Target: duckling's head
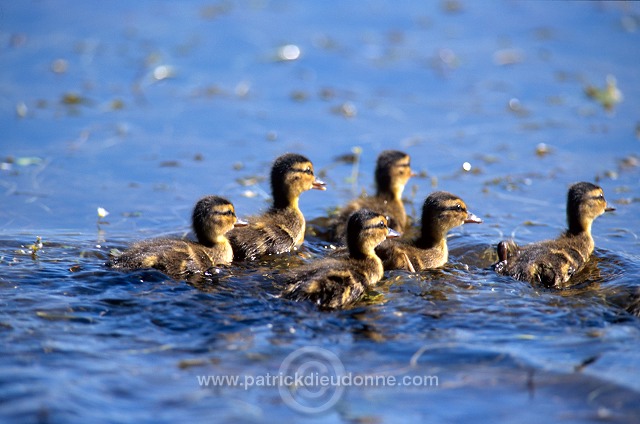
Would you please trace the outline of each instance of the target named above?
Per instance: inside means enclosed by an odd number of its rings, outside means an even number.
[[[386,195],[395,199],[401,199],[402,193],[408,181],[413,174],[410,165],[410,156],[403,152],[394,150],[384,150],[378,157],[376,166],[375,175],[377,190],[377,194],[382,196]]]
[[[467,206],[459,197],[447,192],[441,191],[432,193],[425,199],[422,212],[422,235],[423,239],[428,240],[438,241],[444,238],[449,230],[465,223],[482,223],[482,220],[467,210]]]
[[[586,231],[590,234],[593,221],[599,216],[608,211],[613,211],[616,209],[609,206],[605,200],[602,188],[594,184],[587,182],[580,182],[572,185],[569,189],[567,200],[567,217],[570,234],[578,234]]]
[[[350,255],[355,258],[360,258],[364,256],[375,255],[374,249],[387,238],[393,238],[401,236],[398,232],[388,227],[388,221],[386,217],[370,210],[366,209],[360,209],[352,214],[349,219],[347,225],[347,244]]]
[[[206,196],[199,200],[195,205],[192,216],[192,226],[199,242],[206,246],[211,246],[218,242],[223,238],[225,233],[232,229],[235,226],[244,226],[248,223],[237,219],[233,204],[226,199],[216,196]]]
[[[297,207],[298,198],[301,193],[311,189],[326,190],[326,183],[316,179],[314,174],[313,165],[310,160],[300,154],[287,153],[277,158],[272,166],[271,177],[272,194],[273,194],[275,208],[282,208],[294,205]]]

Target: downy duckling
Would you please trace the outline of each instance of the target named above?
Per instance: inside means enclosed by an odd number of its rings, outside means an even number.
[[[199,200],[194,207],[192,215],[192,226],[197,238],[198,242],[177,239],[161,238],[142,241],[134,244],[120,255],[112,258],[107,265],[113,268],[124,269],[136,269],[155,268],[174,278],[180,278],[203,273],[212,267],[231,263],[233,259],[233,252],[230,244],[225,234],[233,228],[247,225],[247,223],[237,219],[233,205],[226,199],[216,196],[206,196]]]
[[[356,302],[368,288],[377,283],[382,277],[384,272],[381,260],[375,253],[375,247],[387,238],[396,237],[400,234],[388,227],[388,223],[386,217],[370,210],[362,209],[352,214],[348,221],[347,228],[347,244],[349,256],[338,258],[326,258],[302,267],[289,273],[286,278],[287,286],[283,292],[282,297],[296,301],[309,300],[323,308],[338,308],[347,306]]]
[[[339,212],[329,223],[331,239],[341,241],[345,241],[347,221],[353,212],[363,208],[369,209],[389,217],[389,227],[401,233],[405,231],[407,224],[407,217],[404,205],[402,201],[402,195],[406,184],[413,175],[410,165],[410,156],[404,152],[393,150],[385,150],[379,154],[375,171],[376,192],[375,196],[363,197],[353,200]]]
[[[581,182],[573,185],[569,188],[567,200],[567,214],[568,228],[559,238],[530,244],[519,248],[514,241],[503,241],[499,243],[497,249],[499,261],[495,266],[495,270],[498,274],[510,276],[518,280],[551,287],[562,288],[570,280],[571,276],[582,269],[587,262],[595,247],[591,231],[593,221],[605,212],[616,210],[607,204],[601,187],[588,182]]]
[[[386,241],[376,248],[376,252],[381,259],[386,270],[397,269],[402,269],[414,272],[443,266],[448,260],[448,248],[446,239],[448,231],[465,223],[482,223],[482,220],[467,210],[467,206],[459,197],[447,192],[439,191],[431,194],[427,197],[423,205],[421,234],[414,240],[390,240]]]
[[[272,166],[271,177],[271,184],[273,199],[273,206],[262,215],[254,219],[249,218],[250,223],[247,227],[233,229],[227,234],[232,246],[235,260],[252,260],[262,255],[284,253],[300,245],[304,239],[306,221],[299,207],[299,197],[302,193],[311,189],[326,190],[325,183],[315,178],[312,162],[302,155],[289,153],[277,158]]]

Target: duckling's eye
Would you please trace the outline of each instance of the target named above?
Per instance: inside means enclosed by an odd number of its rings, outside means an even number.
[[[456,204],[456,210],[458,211],[462,211],[462,206],[460,204]]]
[[[386,223],[385,225],[384,221],[380,221],[378,224],[378,227],[382,228],[386,228]]]

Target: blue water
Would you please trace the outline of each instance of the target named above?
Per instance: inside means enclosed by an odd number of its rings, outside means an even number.
[[[214,421],[403,422],[596,421],[631,422],[640,421],[640,323],[632,307],[640,296],[639,188],[640,8],[635,2],[372,2],[248,1],[136,2],[0,1],[0,341],[0,420],[8,422],[209,422]],[[431,190],[448,190],[460,196],[485,224],[454,229],[450,237],[451,265],[422,275],[388,271],[374,294],[353,309],[329,312],[272,297],[272,278],[279,270],[324,255],[326,243],[310,234],[299,252],[270,262],[227,268],[209,281],[187,284],[153,271],[116,272],[103,267],[110,251],[148,237],[188,234],[191,206],[204,194],[219,194],[232,200],[240,217],[258,213],[269,203],[267,176],[272,159],[289,150],[309,156],[330,189],[303,193],[300,206],[310,221],[365,191],[371,193],[375,156],[384,148],[404,149],[421,176],[411,181],[404,194],[413,217]],[[581,180],[598,182],[617,211],[600,217],[593,226],[597,252],[572,291],[545,291],[494,274],[490,269],[497,241],[511,237],[522,243],[553,237],[563,230],[566,187]],[[297,351],[303,368],[321,370],[339,363],[346,375],[421,379],[430,384],[365,386],[352,384],[330,400],[336,386],[313,392],[291,385],[203,386],[198,377],[237,376],[244,382],[279,373]],[[611,111],[584,94],[587,85],[604,88],[609,74],[624,97]],[[358,146],[363,150],[355,181],[353,166],[335,160]],[[280,47],[297,45],[301,56],[288,61],[277,58]],[[36,237],[41,237],[44,247],[31,255]],[[542,142],[550,153],[535,154]],[[110,213],[99,220],[97,207]]]

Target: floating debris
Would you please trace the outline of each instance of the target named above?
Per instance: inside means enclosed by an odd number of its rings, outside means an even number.
[[[160,167],[169,168],[175,168],[180,167],[180,162],[176,160],[168,160],[166,161],[162,161],[159,165]]]
[[[453,67],[454,64],[458,62],[457,56],[454,51],[448,48],[443,48],[438,51],[438,56],[441,61],[450,66]]]
[[[16,106],[16,113],[19,118],[24,118],[26,117],[28,113],[28,109],[27,105],[23,102],[19,102]]]
[[[133,211],[131,212],[123,212],[122,215],[123,217],[130,218],[134,218],[142,216],[142,212],[138,211]]]
[[[636,167],[640,166],[640,158],[634,155],[631,155],[624,158],[619,161],[619,167],[622,169],[636,168]]]
[[[106,209],[102,207],[98,207],[97,210],[98,218],[101,219],[102,219],[109,215],[109,213]]]
[[[306,100],[309,98],[309,94],[304,91],[300,90],[295,90],[291,92],[290,97],[293,101],[301,102]]]
[[[623,98],[622,92],[617,87],[616,78],[612,75],[607,75],[605,88],[601,89],[594,86],[590,85],[585,88],[585,94],[590,98],[600,103],[605,110],[612,111],[616,104],[621,102]]]
[[[472,167],[473,166],[469,163],[471,162],[464,162],[462,165],[462,169],[466,172],[467,172],[471,171]]]
[[[236,95],[237,96],[242,98],[247,96],[250,92],[251,86],[249,82],[245,81],[240,81],[236,86],[234,91]]]
[[[463,11],[463,7],[461,2],[458,0],[445,0],[441,3],[441,7],[444,12],[449,13],[458,13]]]
[[[19,166],[25,166],[38,165],[42,163],[43,159],[39,157],[31,156],[33,157],[20,157],[14,160],[12,158],[12,162]],[[8,162],[10,158],[7,158]]]
[[[347,178],[347,182],[352,183],[352,189],[354,193],[357,188],[357,184],[359,173],[359,169],[360,159],[362,152],[362,148],[359,146],[355,146],[351,149],[354,157],[354,161],[352,163],[352,169],[351,176]]]
[[[494,52],[493,56],[493,60],[496,65],[503,66],[516,64],[524,62],[524,55],[521,50],[517,49],[510,48],[508,49],[502,49]]]
[[[212,20],[220,16],[230,12],[232,8],[232,3],[225,1],[219,3],[205,6],[200,10],[200,16],[204,19],[208,20]]]
[[[52,62],[51,67],[52,72],[56,73],[57,74],[62,74],[67,72],[68,68],[68,62],[64,59],[57,59]]]
[[[248,187],[249,186],[255,185],[259,183],[265,179],[264,177],[260,176],[252,176],[248,177],[238,178],[235,180],[242,186]]]
[[[174,68],[168,65],[158,65],[153,71],[153,78],[157,81],[159,81],[170,78],[175,77],[176,73]]]
[[[323,100],[327,101],[332,99],[335,98],[336,94],[335,90],[331,88],[322,88],[319,93],[319,97]]]
[[[543,143],[539,143],[536,147],[535,152],[537,156],[542,157],[547,155],[551,153],[553,151],[552,150],[547,144]]]
[[[112,110],[122,110],[124,107],[124,102],[120,99],[115,99],[110,103],[109,108]]]
[[[519,99],[515,98],[511,98],[508,103],[508,110],[520,117],[524,117],[529,115],[530,114],[528,110],[522,106],[522,105]]]
[[[357,109],[355,105],[350,102],[346,102],[342,104],[333,108],[332,111],[337,114],[339,114],[347,118],[352,118],[356,116],[357,114]]]
[[[291,44],[286,45],[282,46],[278,49],[277,54],[278,60],[283,61],[293,61],[299,59],[301,55],[301,50],[297,45]]]
[[[246,190],[241,193],[241,195],[244,197],[249,198],[253,198],[257,196],[259,194],[255,191],[251,190]]]
[[[276,131],[272,130],[268,132],[267,131],[266,138],[269,141],[276,141],[278,138],[278,134]]]
[[[78,94],[73,92],[68,92],[70,93],[66,93],[62,96],[61,103],[65,105],[69,105],[71,106],[84,104],[89,103],[87,99]]]
[[[32,259],[36,259],[37,257],[38,252],[43,248],[43,245],[42,240],[40,236],[37,236],[34,244],[27,246],[27,247],[30,251],[30,252]]]

